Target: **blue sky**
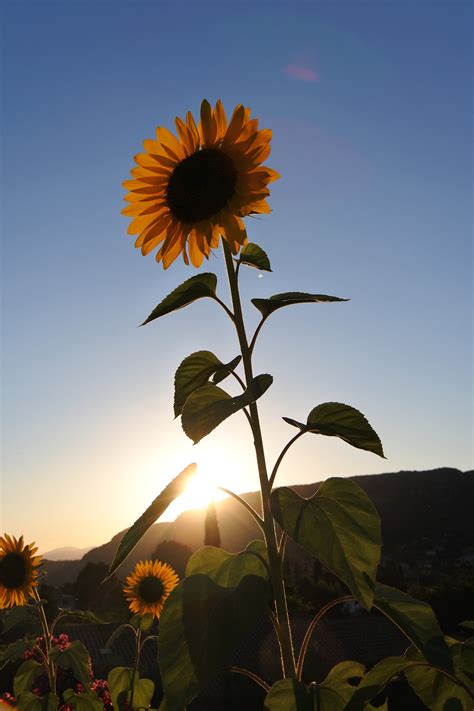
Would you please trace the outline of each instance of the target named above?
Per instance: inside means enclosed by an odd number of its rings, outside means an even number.
[[[153,136],[156,125],[173,126],[174,116],[198,111],[202,98],[222,99],[228,113],[241,101],[274,133],[268,164],[282,173],[271,194],[272,215],[248,221],[249,238],[269,252],[273,274],[247,270],[242,279],[243,299],[297,289],[352,298],[348,303],[294,307],[275,314],[264,327],[255,356],[255,371],[273,373],[275,383],[260,404],[270,462],[292,434],[279,415],[303,420],[315,404],[330,400],[347,402],[364,412],[384,441],[386,461],[333,440],[306,436],[291,450],[280,469],[280,483],[316,481],[326,477],[448,466],[472,469],[472,63],[472,10],[468,2],[187,2],[16,2],[4,5],[2,329],[2,530],[39,542],[42,551],[55,546],[99,544],[132,523],[170,478],[196,458],[208,477],[240,492],[258,487],[245,418],[236,415],[195,448],[172,419],[172,379],[178,363],[193,350],[208,349],[230,361],[238,348],[229,325],[214,303],[204,301],[138,330],[137,326],[166,293],[196,272],[177,261],[167,272],[134,249],[121,211],[124,181],[144,138]],[[228,297],[220,253],[203,268],[217,272],[221,297]],[[250,305],[246,310],[250,330],[257,322],[257,312]]]

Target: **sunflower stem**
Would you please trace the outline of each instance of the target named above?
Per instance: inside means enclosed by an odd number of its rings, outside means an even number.
[[[51,632],[50,632],[46,616],[40,596],[36,587],[34,589],[34,596],[38,604],[37,605],[43,636],[45,643],[45,652],[44,657],[46,665],[46,670],[50,685],[50,690],[54,695],[56,692],[56,678],[55,667],[50,657],[51,645]]]
[[[132,673],[131,684],[130,709],[133,711],[133,701],[134,695],[135,679],[137,674],[141,649],[141,630],[138,628],[135,633],[136,634],[135,647],[135,662]]]
[[[296,669],[294,652],[280,557],[278,553],[274,520],[270,508],[270,499],[271,487],[268,477],[262,436],[257,405],[254,401],[249,407],[250,421],[253,435],[260,482],[263,519],[263,531],[268,554],[275,604],[277,623],[277,633],[280,647],[283,676],[287,678],[296,678]],[[221,239],[223,247],[234,314],[234,322],[240,346],[247,388],[253,380],[251,353],[247,338],[243,316],[236,272],[232,255],[225,239]]]

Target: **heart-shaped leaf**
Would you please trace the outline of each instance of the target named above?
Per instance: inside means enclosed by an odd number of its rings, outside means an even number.
[[[453,666],[450,652],[432,609],[426,602],[420,601],[397,589],[380,583],[376,583],[375,590],[374,606],[395,624],[420,651],[428,662],[452,672]]]
[[[10,644],[0,646],[0,670],[10,662],[18,661],[26,651],[32,649],[35,643],[35,639],[26,637],[15,641]]]
[[[306,424],[284,417],[283,419],[289,424],[298,428],[304,432],[310,432],[318,434],[338,437],[354,447],[372,452],[385,459],[380,439],[363,414],[353,407],[338,402],[328,402],[319,405],[312,410],[308,416]]]
[[[53,647],[50,653],[50,657],[57,665],[63,669],[71,669],[76,679],[85,687],[89,687],[89,652],[81,641],[76,640],[70,643],[68,647],[61,651],[58,647]]]
[[[262,578],[255,576],[245,576],[235,588],[223,588],[204,575],[194,575],[183,580],[172,592],[166,602],[161,616],[159,630],[160,668],[167,709],[181,710],[189,703],[214,675],[231,666],[233,653],[253,629],[266,610],[268,597],[267,584]]]
[[[313,683],[308,688],[305,684],[289,679],[283,679],[273,685],[265,700],[264,711],[345,711],[348,703],[356,690],[356,682],[364,675],[365,667],[357,662],[347,661],[339,664],[332,668],[324,681],[319,684]]]
[[[192,277],[184,282],[170,293],[167,297],[161,301],[142,324],[142,326],[160,317],[184,307],[198,299],[206,297],[215,298],[217,279],[216,275],[212,273],[202,273]]]
[[[40,697],[30,691],[26,691],[19,696],[16,707],[19,711],[57,711],[60,705],[60,700],[57,695],[50,692],[43,697]]]
[[[18,697],[24,692],[29,691],[34,681],[43,671],[43,666],[35,660],[31,659],[22,663],[15,675],[13,683],[13,687],[14,695]]]
[[[249,243],[243,247],[240,253],[239,259],[239,263],[243,264],[262,270],[272,272],[270,262],[265,251],[255,243]]]
[[[195,474],[196,466],[194,463],[189,465],[176,477],[168,484],[162,492],[158,495],[147,509],[135,522],[122,538],[117,549],[114,559],[110,567],[106,580],[110,578],[116,570],[124,561],[146,532],[164,512],[168,507],[185,489],[190,479]]]
[[[71,689],[67,689],[63,695],[65,702],[75,710],[73,711],[103,711],[104,705],[103,701],[92,691],[88,691],[78,694],[77,694]]]
[[[131,679],[133,672],[133,668],[125,667],[115,667],[109,672],[107,680],[112,703],[115,708],[119,708],[119,700],[125,699],[129,690],[131,689]]]
[[[302,292],[286,292],[274,295],[266,299],[258,298],[251,299],[252,304],[258,309],[264,318],[267,318],[270,314],[279,309],[289,305],[307,303],[317,303],[342,302],[350,300],[333,296],[318,294],[313,294]]]
[[[207,576],[214,582],[224,588],[236,587],[246,575],[252,575],[260,577],[265,580],[269,580],[268,563],[268,557],[265,544],[260,539],[249,543],[245,550],[235,554],[229,553],[220,548],[209,546],[205,546],[197,550],[188,561],[186,568],[186,577],[193,575],[202,574]]]
[[[370,609],[374,596],[375,577],[381,554],[381,538],[380,521],[377,511],[363,490],[356,484],[348,479],[332,478],[322,484],[311,498],[307,499],[301,497],[289,487],[275,489],[271,497],[272,510],[277,521],[288,535],[319,560],[348,586],[354,596],[365,609]]]
[[[235,359],[228,364],[223,364],[211,351],[198,351],[185,358],[179,366],[175,374],[174,385],[174,411],[175,417],[181,414],[183,406],[191,393],[197,389],[207,384],[212,375],[218,376],[218,381],[223,380],[236,366],[240,360],[240,356]]]
[[[254,378],[247,389],[240,395],[233,397],[217,386],[210,384],[197,389],[188,397],[182,411],[182,426],[185,433],[192,439],[195,444],[208,434],[217,426],[227,418],[253,402],[263,395],[270,386],[273,380],[272,375],[262,374]]]
[[[449,702],[455,700],[457,704],[454,708],[470,711],[474,705],[474,645],[468,640],[464,643],[445,637],[450,653],[455,673],[454,677],[464,684],[464,688],[455,682],[452,677],[448,677],[437,669],[424,666],[413,666],[404,670],[405,677],[416,694],[431,711],[446,711],[449,707]],[[405,653],[405,658],[410,661],[423,661],[423,657],[417,649],[412,646]]]

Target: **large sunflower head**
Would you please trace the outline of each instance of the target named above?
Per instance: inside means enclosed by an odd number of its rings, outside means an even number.
[[[204,257],[208,258],[211,249],[218,247],[220,236],[226,240],[233,254],[237,254],[247,238],[242,218],[248,215],[270,212],[266,199],[269,194],[268,184],[280,177],[277,172],[263,165],[270,152],[271,131],[267,129],[259,130],[257,118],[250,119],[250,109],[237,105],[228,123],[221,101],[217,101],[215,109],[204,99],[201,106],[200,122],[197,126],[191,113],[187,112],[186,121],[176,118],[177,137],[164,127],[156,128],[156,140],[144,140],[145,152],[134,156],[137,166],[130,171],[134,179],[122,183],[129,191],[125,198],[129,203],[122,213],[133,218],[128,229],[129,234],[138,235],[135,244],[145,256],[159,246],[156,258],[166,268],[182,253],[185,264],[189,263],[187,248],[192,265],[199,267]]]
[[[22,535],[18,540],[5,534],[0,537],[0,609],[9,608],[15,605],[25,605],[38,584],[37,580],[39,573],[38,568],[41,562],[41,557],[34,555],[37,550],[33,543],[24,546]]]
[[[138,562],[132,574],[126,578],[126,584],[124,592],[129,603],[129,608],[133,613],[141,615],[151,614],[158,619],[161,613],[164,603],[172,590],[179,583],[179,578],[173,568],[166,563],[148,560]]]

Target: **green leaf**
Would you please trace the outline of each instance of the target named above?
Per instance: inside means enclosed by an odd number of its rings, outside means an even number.
[[[220,388],[212,384],[206,385],[194,391],[187,399],[182,412],[182,426],[185,433],[196,444],[227,418],[255,401],[265,393],[273,381],[272,375],[262,374],[254,378],[247,389],[240,395],[233,397]]]
[[[429,604],[415,599],[403,592],[387,585],[376,583],[375,592],[374,606],[399,627],[402,631],[420,651],[426,660],[434,665],[442,667],[449,671],[453,670],[451,655],[433,611]]]
[[[200,574],[205,575],[217,584],[224,588],[237,587],[245,576],[252,575],[268,580],[269,576],[268,569],[268,558],[265,544],[260,539],[249,543],[244,551],[234,554],[229,553],[220,548],[209,546],[205,546],[199,549],[191,556],[186,567],[186,578]]]
[[[16,673],[14,678],[13,685],[14,695],[18,697],[25,691],[29,691],[34,681],[39,675],[43,673],[43,665],[32,659],[23,662]]]
[[[240,251],[239,263],[243,264],[262,270],[271,272],[272,271],[268,257],[265,251],[256,244],[254,243],[249,243]]]
[[[121,701],[125,699],[128,691],[131,689],[131,676],[133,672],[133,668],[125,667],[114,667],[109,673],[107,678],[111,699],[114,709],[119,707],[119,700]]]
[[[307,303],[316,303],[339,302],[350,300],[338,297],[319,294],[313,294],[302,292],[287,292],[274,295],[266,299],[256,298],[251,300],[252,304],[258,309],[264,318],[267,318],[270,314],[279,309],[289,305]]]
[[[399,657],[387,657],[377,664],[368,672],[365,675],[355,691],[347,707],[347,711],[361,711],[368,708],[368,703],[384,690],[388,683],[401,672],[414,663]]]
[[[61,650],[57,647],[53,647],[50,653],[50,657],[61,669],[70,669],[73,673],[75,677],[84,687],[88,688],[90,680],[89,673],[89,652],[81,641],[77,640],[70,643],[66,649]]]
[[[278,682],[273,686],[266,698],[264,707],[266,711],[344,711],[356,690],[354,681],[358,681],[364,675],[365,667],[357,662],[347,661],[339,664],[332,668],[324,681],[319,684],[314,683],[308,688],[305,684],[289,679],[285,679]]]
[[[436,669],[424,666],[415,666],[408,668],[404,671],[405,677],[414,691],[428,708],[434,711],[446,711],[449,703],[453,704],[454,699],[458,704],[458,708],[467,711],[471,711],[473,706],[474,690],[474,648],[468,639],[464,644],[449,638],[445,638],[449,649],[454,669],[454,676],[466,686],[473,696],[469,695],[468,691],[457,684],[450,678]],[[423,661],[423,655],[412,645],[405,654],[405,658],[410,661]]]
[[[212,378],[212,383],[216,384],[222,381],[230,375],[235,369],[241,360],[241,356],[237,356],[227,364],[223,364],[219,369],[217,369]]]
[[[197,389],[207,384],[211,376],[217,372],[223,374],[222,380],[228,373],[225,366],[212,352],[203,350],[193,353],[182,361],[175,374],[174,385],[174,411],[175,417],[181,414],[184,405],[189,395]]]
[[[136,614],[131,618],[130,623],[135,629],[140,629],[142,632],[147,633],[151,630],[154,620],[154,616],[151,614],[143,614],[145,615]]]
[[[272,510],[277,521],[290,537],[318,559],[348,586],[354,596],[366,610],[371,608],[374,595],[375,577],[381,554],[381,540],[380,521],[377,511],[363,490],[356,484],[348,479],[332,478],[322,484],[311,498],[305,499],[288,487],[277,488],[271,495]]]
[[[51,692],[42,697],[40,697],[30,691],[26,691],[19,696],[16,708],[20,711],[57,711],[60,704],[60,700],[56,694],[51,693]]]
[[[306,425],[290,418],[283,418],[287,423],[298,428],[302,431],[325,435],[338,437],[354,447],[372,452],[385,459],[380,439],[363,414],[353,407],[341,403],[329,402],[317,406],[309,413]]]
[[[470,620],[467,620],[460,623],[459,622],[460,626],[461,626],[468,629],[474,629],[474,621]]]
[[[34,646],[36,640],[25,637],[25,638],[17,640],[8,645],[2,645],[0,648],[0,670],[4,668],[9,662],[15,662],[22,658],[23,654]]]
[[[63,695],[65,702],[72,706],[75,711],[103,711],[104,707],[103,701],[92,691],[88,691],[78,694],[77,694],[71,689],[67,689]]]
[[[161,616],[159,631],[160,667],[164,693],[167,700],[167,706],[175,711],[182,709],[189,703],[214,675],[230,666],[232,662],[232,654],[238,645],[242,643],[266,611],[268,596],[267,583],[258,576],[245,576],[235,588],[223,588],[204,575],[194,575],[180,582],[167,599]]]
[[[110,578],[117,569],[124,561],[146,532],[164,512],[167,508],[185,489],[191,477],[195,474],[196,468],[196,464],[189,464],[178,476],[174,478],[154,500],[144,513],[140,516],[122,538],[118,547],[113,561],[110,567],[106,580]]]
[[[71,610],[59,608],[59,613],[58,617],[61,617],[61,619],[68,617],[73,618],[77,618],[86,622],[97,624],[107,624],[106,622],[95,615],[92,611],[84,610]]]
[[[271,688],[264,701],[264,711],[312,711],[317,708],[314,704],[314,690],[307,687],[304,683],[288,678],[276,682]]]
[[[134,686],[133,705],[133,709],[149,709],[149,708],[154,691],[154,682],[146,678],[138,678],[138,675],[135,680]],[[131,696],[129,693],[128,697],[128,701],[130,701]]]
[[[166,298],[161,301],[142,324],[142,326],[160,317],[184,307],[198,299],[206,297],[215,298],[217,279],[216,275],[212,273],[202,273],[188,279],[170,293]]]

